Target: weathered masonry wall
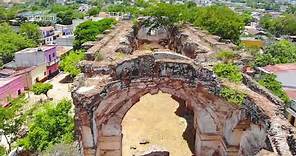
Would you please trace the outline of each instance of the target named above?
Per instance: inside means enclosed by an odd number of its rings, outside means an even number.
[[[223,51],[230,51],[236,49],[235,45],[223,42],[219,42],[219,37],[211,35],[208,33],[188,25],[184,25],[179,31],[176,27],[174,31],[170,32],[165,28],[159,28],[155,30],[152,30],[151,34],[147,31],[150,29],[144,26],[141,21],[137,25],[133,25],[130,23],[120,23],[114,27],[112,33],[108,30],[103,34],[97,36],[97,41],[89,42],[83,45],[87,51],[86,56],[87,60],[95,60],[97,53],[104,55],[108,59],[113,60],[117,52],[121,52],[127,54],[133,54],[135,50],[138,50],[139,46],[146,41],[153,42],[157,42],[161,45],[171,50],[188,57],[194,59],[202,60],[206,60],[207,56],[213,53]]]
[[[217,96],[221,88],[221,83],[210,70],[196,63],[192,60],[179,54],[167,52],[160,52],[158,53],[135,56],[123,61],[111,64],[103,65],[97,63],[85,61],[81,63],[81,67],[84,74],[79,77],[76,81],[76,87],[72,95],[75,106],[75,119],[77,134],[83,150],[84,155],[92,155],[103,156],[108,155],[117,156],[121,156],[121,141],[122,137],[121,128],[121,121],[130,108],[139,101],[140,97],[148,93],[156,95],[159,91],[170,94],[185,101],[187,108],[194,112],[194,126],[196,130],[195,145],[195,155],[211,155],[215,154],[224,155],[254,155],[264,148],[274,152],[279,155],[291,155],[294,146],[293,136],[290,140],[291,133],[283,126],[293,130],[281,117],[280,112],[275,110],[276,105],[270,102],[270,107],[265,107],[265,103],[260,103],[257,98],[261,99],[266,97],[256,97],[252,95],[248,96],[241,107],[235,106],[226,102],[221,97]]]

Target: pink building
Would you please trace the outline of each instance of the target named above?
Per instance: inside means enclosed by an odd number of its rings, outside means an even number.
[[[0,104],[3,106],[8,106],[9,104],[9,99],[11,98],[15,98],[19,95],[24,92],[25,88],[25,79],[24,75],[19,75],[19,76],[3,78],[0,78]]]
[[[3,66],[7,67],[5,68],[21,69],[35,66],[38,67],[45,67],[43,72],[42,70],[42,72],[43,76],[47,77],[51,77],[58,73],[59,71],[58,67],[59,59],[57,55],[57,50],[56,46],[40,46],[42,47],[34,48],[27,48],[22,50],[15,53],[15,61],[9,63]],[[40,78],[39,81],[41,80]]]
[[[54,75],[59,71],[58,67],[59,59],[57,55],[57,50],[56,46],[51,46],[53,47],[48,47],[43,49],[47,68],[47,75],[50,77]]]

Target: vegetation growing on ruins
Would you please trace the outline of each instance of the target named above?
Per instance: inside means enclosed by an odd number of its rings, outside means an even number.
[[[215,55],[217,59],[218,59],[224,62],[225,63],[233,63],[234,60],[237,56],[237,54],[232,51],[223,51],[219,52]]]
[[[196,12],[192,13],[195,15],[194,24],[195,25],[203,28],[207,30],[211,33],[219,36],[223,38],[224,39],[228,39],[236,43],[239,41],[239,37],[244,27],[244,25],[243,16],[240,15],[234,12],[230,9],[228,7],[222,6],[214,6],[216,5],[202,8],[198,8]]]
[[[240,70],[236,65],[227,63],[219,63],[215,65],[213,69],[214,72],[218,77],[225,78],[233,82],[237,83],[241,82],[243,77],[242,74]]]
[[[43,109],[35,114],[31,123],[29,127],[29,132],[27,136],[19,141],[18,144],[29,150],[36,151],[42,151],[55,144],[60,143],[69,143],[73,142],[74,138],[74,123],[73,118],[70,114],[71,108],[72,106],[71,101],[63,100],[55,106],[51,104],[49,105],[45,105]]]
[[[104,59],[104,57],[102,53],[98,52],[95,54],[95,60],[98,61],[103,61]]]
[[[113,19],[111,18],[107,18],[102,20],[96,21],[88,21],[84,22],[77,26],[77,27],[74,33],[75,35],[74,45],[74,49],[80,49],[82,44],[88,41],[95,41],[97,37],[97,35],[102,33],[106,30],[111,28],[112,25],[116,23],[117,22]]]
[[[206,7],[198,7],[193,3],[188,2],[184,4],[153,3],[152,1],[146,2],[138,1],[134,7],[128,4],[110,5],[107,9],[107,11],[112,12],[120,12],[131,13],[135,18],[139,15],[150,16],[148,22],[151,28],[156,28],[160,26],[172,26],[181,23],[188,22],[207,30],[211,33],[219,36],[224,39],[228,39],[236,43],[239,41],[239,37],[243,29],[245,23],[249,23],[250,19],[247,13],[240,15],[236,13],[227,7],[215,5]]]
[[[244,17],[234,12],[230,9],[228,7],[215,5],[206,7],[197,7],[190,5],[186,4],[182,5],[175,5],[163,3],[159,3],[146,8],[143,12],[143,14],[152,17],[153,21],[151,25],[154,27],[163,26],[171,26],[180,22],[188,22],[192,23],[196,26],[203,28],[207,30],[211,33],[219,36],[224,39],[228,39],[234,42],[238,42],[240,34],[243,29],[244,23]]]
[[[283,89],[282,87],[283,87],[281,83],[280,82],[276,80],[276,75],[272,74],[261,74],[259,77],[258,81],[259,83],[260,84],[270,90],[273,94],[277,96],[281,99],[286,103],[289,103],[289,98],[286,93]]]
[[[232,104],[238,105],[238,106],[242,105],[246,96],[245,94],[241,92],[234,89],[229,88],[225,87],[223,87],[220,92],[220,96],[226,99],[226,101],[230,102]]]
[[[262,54],[258,54],[256,57],[254,62],[255,66],[264,66],[272,64],[295,63],[293,62],[296,62],[296,46],[295,44],[291,42],[286,40],[282,40],[266,47],[265,52]]]

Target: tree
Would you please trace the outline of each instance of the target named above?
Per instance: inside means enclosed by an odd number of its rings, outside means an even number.
[[[1,67],[2,63],[7,63],[13,60],[14,54],[16,52],[20,50],[25,48],[32,47],[36,46],[32,40],[27,38],[23,36],[18,34],[14,31],[12,29],[8,24],[4,23],[2,24],[0,24],[0,64]]]
[[[286,40],[281,40],[283,41],[279,41],[266,47],[265,52],[262,54],[257,55],[255,59],[255,65],[258,66],[265,66],[271,64],[276,64],[291,63],[295,63],[296,61],[296,46],[295,44],[291,42]]]
[[[37,83],[34,85],[33,86],[32,90],[35,95],[38,95],[45,94],[48,99],[48,91],[53,88],[53,85],[49,83]]]
[[[296,35],[296,15],[294,14],[286,14],[282,16],[280,16],[276,18],[272,18],[272,16],[268,14],[261,17],[260,21],[260,25],[265,29],[274,35],[279,37],[282,35]]]
[[[18,142],[18,144],[26,149],[34,151],[41,151],[46,150],[49,146],[60,143],[72,143],[74,139],[74,120],[70,113],[72,105],[70,100],[61,100],[56,106],[51,104],[44,107],[40,112],[36,113],[29,127],[29,131],[27,136]]]
[[[145,9],[144,14],[144,15],[149,17],[145,21],[144,19],[143,25],[150,29],[149,30],[148,33],[152,31],[153,30],[161,28],[161,29],[165,29],[168,33],[168,38],[170,38],[169,48],[172,48],[170,47],[174,41],[172,36],[178,35],[177,34],[179,27],[179,23],[181,22],[182,18],[182,13],[181,15],[183,4],[182,8],[180,5],[175,5],[164,3],[158,3],[155,5],[153,5]]]
[[[245,19],[227,7],[223,6],[212,5],[214,6],[212,6],[207,7],[203,8],[199,8],[195,13],[193,13],[195,17],[194,25],[201,27],[207,30],[211,33],[219,36],[223,38],[224,39],[228,39],[236,43],[239,41],[239,38],[242,31],[244,27],[244,23],[243,19]]]
[[[112,25],[116,23],[116,22],[114,19],[110,18],[105,18],[105,19],[97,21],[89,21],[91,20],[82,23],[78,25],[74,33],[75,37],[74,44],[74,48],[75,50],[80,49],[82,44],[88,41],[92,41],[96,40],[97,35],[102,33],[107,29],[111,28]]]
[[[101,9],[98,7],[93,7],[89,9],[87,13],[89,16],[94,16],[98,14],[99,14],[99,13]]]
[[[15,18],[18,11],[18,8],[17,7],[5,8],[2,6],[0,6],[0,21],[4,21],[8,22],[10,20]]]
[[[265,29],[270,30],[270,29],[274,24],[272,19],[272,15],[268,14],[263,15],[260,19],[259,24]]]
[[[36,24],[29,23],[25,23],[20,26],[20,28],[19,33],[29,39],[33,40],[37,46],[40,42],[40,39],[42,34],[41,33],[39,29],[39,26]]]
[[[1,107],[0,108],[0,127],[1,131],[0,134],[4,136],[8,145],[8,151],[6,152],[10,152],[11,150],[12,143],[14,143],[18,138],[18,133],[20,130],[24,120],[23,119],[21,115],[18,115],[20,109],[25,102],[26,104],[26,101],[24,97],[20,97],[11,101],[11,106],[7,108]]]
[[[72,24],[72,20],[75,19],[83,19],[85,15],[85,14],[78,11],[78,6],[76,5],[68,5],[66,6],[58,4],[56,4],[52,6],[50,12],[52,13],[56,13],[58,18],[57,23],[61,24],[68,25]]]
[[[144,24],[152,29],[158,28],[161,27],[167,27],[171,28],[179,22],[181,18],[181,13],[180,15],[181,10],[181,6],[180,8],[179,6],[165,3],[156,3],[158,4],[149,7],[145,9],[144,14],[145,15],[150,17],[145,21],[145,23]]]
[[[61,12],[60,11],[57,15],[58,19],[58,21],[57,21],[59,24],[68,25],[72,24],[72,20],[75,18],[73,18],[74,14],[73,11],[69,11],[71,10],[67,11],[63,12],[65,11]]]
[[[71,77],[73,78],[80,73],[81,73],[80,69],[77,66],[77,65],[80,61],[84,59],[84,53],[80,51],[75,51],[77,52],[69,52],[71,53],[64,58],[62,60],[60,64],[60,68],[64,71],[70,74]]]
[[[243,20],[245,25],[248,25],[252,22],[253,18],[251,14],[251,12],[245,12],[242,14]]]
[[[286,13],[291,14],[296,14],[296,6],[292,5],[291,5],[287,8]]]

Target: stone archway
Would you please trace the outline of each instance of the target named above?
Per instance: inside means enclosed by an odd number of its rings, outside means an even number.
[[[110,65],[82,64],[82,69],[85,74],[80,77],[76,82],[78,86],[72,94],[75,106],[75,116],[77,135],[82,146],[84,155],[110,156],[120,156],[122,147],[121,142],[122,136],[121,129],[121,122],[124,116],[133,105],[144,95],[148,93],[155,94],[161,91],[168,94],[185,101],[187,108],[193,110],[194,114],[194,126],[196,130],[195,141],[195,155],[236,155],[239,153],[243,155],[256,153],[263,148],[271,150],[268,144],[266,119],[262,118],[251,124],[252,119],[248,117],[248,110],[230,104],[218,96],[221,86],[219,82],[211,71],[197,64],[192,60],[179,54],[167,52],[157,52],[159,53],[147,54],[133,57],[124,61]],[[259,144],[249,144],[246,140],[251,139],[256,140],[261,139]],[[255,133],[259,129],[261,133]]]

